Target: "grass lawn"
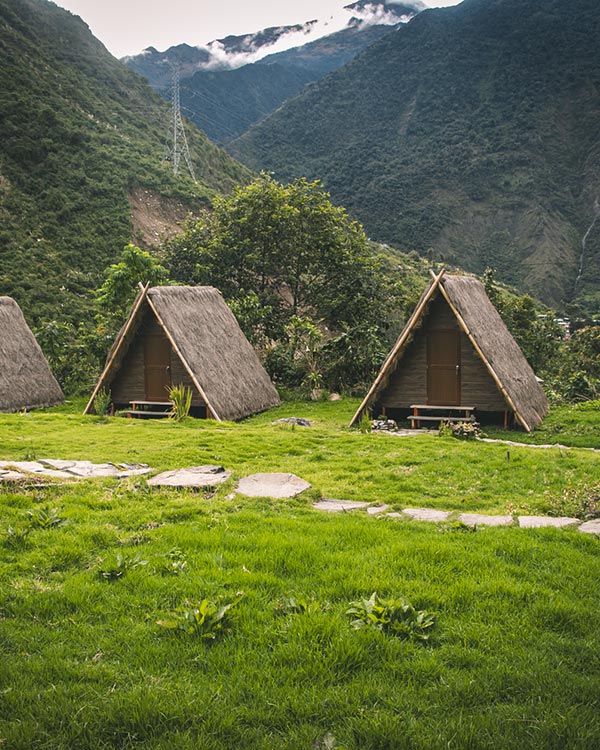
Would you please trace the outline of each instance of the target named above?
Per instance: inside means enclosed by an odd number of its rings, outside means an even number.
[[[600,483],[599,455],[587,450],[535,449],[466,442],[429,435],[408,439],[345,430],[357,401],[336,403],[290,404],[237,425],[189,420],[182,424],[114,419],[103,422],[78,415],[80,405],[26,415],[0,416],[0,460],[40,457],[146,462],[159,469],[217,462],[234,471],[234,479],[215,493],[149,490],[143,480],[100,480],[75,484],[0,488],[0,747],[56,750],[245,748],[276,749],[348,748],[354,750],[471,748],[596,750],[600,745],[600,540],[572,529],[462,528],[356,514],[328,515],[313,510],[310,503],[320,496],[386,502],[396,508],[420,506],[485,512],[548,511],[567,491]],[[385,597],[404,597],[419,609],[436,612],[437,623],[427,644],[393,637],[373,629],[353,630],[345,609],[375,591]],[[244,592],[231,611],[230,631],[213,641],[160,627],[178,608],[207,599],[222,603],[236,600]],[[314,484],[305,497],[283,501],[228,497],[236,478],[257,471],[292,471]],[[559,442],[592,445],[598,433],[578,434],[581,423],[568,410],[550,417],[566,425]],[[275,418],[294,414],[314,421],[310,430],[270,424]],[[294,613],[280,606],[289,597],[306,602],[305,612]],[[590,409],[585,418],[598,429],[600,418]]]

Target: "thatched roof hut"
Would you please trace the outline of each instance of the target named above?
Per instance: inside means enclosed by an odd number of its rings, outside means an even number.
[[[64,398],[60,387],[53,375],[46,360],[17,303],[9,297],[0,297],[0,412],[12,412],[21,410],[52,406],[63,402]]]
[[[280,404],[276,390],[233,314],[217,289],[209,287],[169,286],[150,288],[146,286],[138,294],[128,318],[111,349],[103,372],[84,412],[92,413],[94,397],[102,389],[110,390],[115,407],[121,408],[133,401],[168,402],[168,386],[181,384],[190,388],[193,394],[192,413],[220,420],[237,420]]]
[[[353,419],[351,424],[355,424],[366,410],[373,410],[393,416],[392,411],[409,413],[415,404],[440,408],[442,404],[458,409],[461,405],[474,407],[479,415],[509,415],[527,431],[535,430],[549,410],[545,395],[524,355],[485,292],[483,284],[474,277],[446,275],[443,271],[432,279]]]

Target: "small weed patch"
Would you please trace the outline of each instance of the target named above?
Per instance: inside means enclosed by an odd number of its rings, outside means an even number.
[[[166,619],[158,620],[156,624],[165,629],[196,636],[203,640],[213,640],[231,630],[229,610],[241,600],[242,595],[238,594],[237,598],[225,604],[220,605],[209,599],[203,599],[198,605],[187,602],[181,607],[172,612]]]
[[[409,603],[401,599],[382,599],[374,592],[369,599],[364,599],[352,602],[346,613],[349,617],[353,618],[351,625],[356,629],[365,628],[372,628],[380,631],[388,635],[393,635],[397,637],[425,642],[429,640],[432,628],[436,625],[436,614],[422,610],[417,610]]]

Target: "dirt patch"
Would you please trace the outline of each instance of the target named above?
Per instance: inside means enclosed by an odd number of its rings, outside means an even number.
[[[168,198],[148,189],[138,188],[130,193],[128,197],[130,205],[133,228],[133,241],[148,245],[156,245],[181,231],[184,222],[191,212],[189,206],[176,199]]]

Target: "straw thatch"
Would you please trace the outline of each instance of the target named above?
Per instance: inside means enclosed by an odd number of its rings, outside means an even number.
[[[86,414],[92,410],[94,397],[100,389],[109,389],[135,337],[144,316],[150,311],[162,328],[197,391],[206,405],[209,416],[219,420],[236,420],[278,405],[280,401],[276,390],[253,349],[243,333],[236,319],[217,289],[210,287],[165,286],[151,288],[145,287],[138,295],[128,319],[121,331],[109,355],[105,369],[86,408]]]
[[[415,310],[385,362],[377,378],[354,417],[351,424],[355,424],[388,384],[416,330],[426,324],[428,311],[433,301],[440,295],[445,299],[456,318],[460,328],[470,341],[504,399],[507,409],[514,412],[516,418],[526,431],[531,431],[539,425],[548,412],[548,405],[545,395],[524,355],[485,292],[483,284],[476,278],[464,276],[446,275],[442,271],[438,276],[434,276],[421,298]]]
[[[60,386],[54,377],[44,356],[17,303],[9,297],[0,297],[0,412],[11,412],[27,409],[51,406],[61,403],[64,399]]]

